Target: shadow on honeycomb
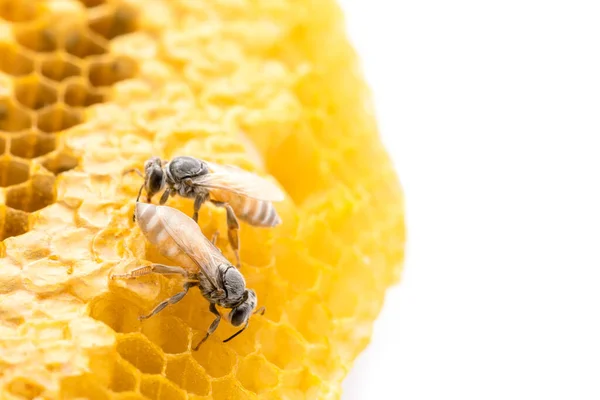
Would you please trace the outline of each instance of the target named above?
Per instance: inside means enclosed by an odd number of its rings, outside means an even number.
[[[0,35],[0,240],[23,234],[30,229],[30,215],[55,202],[55,176],[77,167],[77,159],[64,148],[61,138],[62,132],[83,122],[84,108],[105,101],[108,87],[119,81],[133,77],[137,71],[133,60],[108,53],[111,39],[136,30],[136,14],[131,8],[119,3],[107,3],[103,0],[85,0],[62,3],[79,6],[76,13],[61,16],[60,23],[52,16],[52,4],[33,1],[0,0],[0,28],[8,27],[12,35]],[[62,2],[53,2],[54,6],[59,8]]]

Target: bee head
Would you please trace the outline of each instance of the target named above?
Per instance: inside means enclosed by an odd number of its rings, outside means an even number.
[[[146,161],[144,166],[146,179],[146,183],[148,194],[151,196],[159,192],[164,188],[166,180],[164,172],[162,168],[162,160],[158,157],[152,157]]]
[[[247,289],[244,293],[242,300],[238,305],[231,310],[227,316],[227,320],[234,326],[239,326],[246,322],[250,317],[254,311],[257,301],[256,293],[252,290]]]
[[[159,157],[155,156],[154,156],[146,160],[146,161],[144,165],[145,172],[147,173],[155,170],[162,169],[162,161]]]

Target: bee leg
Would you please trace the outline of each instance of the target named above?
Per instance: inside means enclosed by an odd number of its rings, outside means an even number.
[[[201,194],[197,195],[194,201],[194,210],[193,217],[192,217],[197,224],[198,221],[198,217],[199,211],[203,203],[207,200],[208,196],[208,193],[204,193],[206,194]]]
[[[139,319],[144,320],[149,318],[161,311],[167,306],[175,304],[181,300],[187,293],[189,289],[192,285],[186,283],[184,286],[184,290],[176,294],[164,301],[159,304],[152,310],[150,314],[140,316]]]
[[[136,203],[140,201],[139,200],[141,196],[142,192],[144,188],[144,184],[142,184],[140,188],[136,199]],[[135,224],[136,221],[136,218],[135,213],[134,211],[132,218],[132,220]]]
[[[180,267],[169,266],[161,264],[153,264],[137,268],[127,273],[123,274],[116,274],[111,276],[111,280],[118,279],[122,279],[135,278],[146,275],[154,273],[161,274],[178,274],[187,277],[189,273],[184,269]]]
[[[227,219],[228,232],[228,236],[229,242],[234,252],[236,259],[236,265],[239,270],[241,263],[239,253],[239,236],[238,232],[239,228],[239,224],[234,212],[230,205],[224,202],[215,201],[211,200],[214,205],[218,207],[222,207],[226,209]]]
[[[221,318],[221,316],[213,303],[211,303],[209,307],[210,312],[214,314],[216,317],[211,324],[206,334],[202,340],[192,349],[195,351],[197,351],[201,344],[205,342],[211,334],[215,333],[214,332],[217,328],[220,322]]]
[[[169,188],[167,188],[163,193],[159,201],[160,206],[161,205],[164,205],[168,199],[170,194],[171,194],[171,189]]]

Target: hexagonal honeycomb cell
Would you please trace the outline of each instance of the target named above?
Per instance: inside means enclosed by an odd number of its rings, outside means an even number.
[[[34,68],[34,61],[28,52],[16,46],[6,43],[0,43],[0,70],[8,74],[15,76],[24,76],[33,72]]]
[[[47,135],[35,130],[13,135],[10,138],[10,154],[11,154],[17,157],[29,159],[40,157],[51,152],[56,149],[57,141],[56,135]]]
[[[25,182],[29,179],[29,174],[30,168],[28,164],[24,162],[18,160],[5,157],[3,160],[0,160],[0,187],[8,187],[21,184]]]
[[[0,99],[0,132],[18,132],[30,128],[32,124],[32,115],[31,111],[18,104],[15,100],[9,99]]]
[[[2,203],[6,205],[2,238],[25,233],[29,228],[30,220],[27,214],[37,212],[55,201],[54,179],[42,174],[28,175],[29,168],[44,170],[56,176],[77,166],[77,158],[63,149],[61,138],[63,133],[84,122],[81,109],[106,101],[107,92],[93,89],[93,83],[108,87],[118,82],[133,77],[136,63],[132,60],[123,61],[123,57],[110,54],[110,39],[132,32],[137,25],[132,6],[117,4],[107,5],[93,24],[76,2],[67,1],[52,4],[44,2],[22,2],[2,0],[0,4],[0,17],[12,24],[13,39],[0,39],[0,68],[12,81],[11,96],[0,97],[0,151],[5,157],[0,163],[0,185],[3,191]],[[88,2],[85,6],[94,7],[104,2]],[[53,21],[52,12],[58,12],[59,18]],[[25,164],[19,159],[30,159],[32,164]],[[66,13],[67,10],[79,10],[74,13]],[[111,28],[111,20],[117,28]]]
[[[36,6],[35,2],[18,2],[7,0],[0,0],[0,18],[12,22],[22,22],[31,20],[36,18],[38,14],[38,9]]]
[[[33,110],[37,110],[53,104],[57,101],[57,90],[53,85],[38,77],[31,76],[16,80],[15,85],[14,94],[17,101],[24,107]]]
[[[81,70],[82,66],[78,59],[67,54],[57,55],[50,55],[46,57],[40,57],[38,60],[38,71],[45,77],[51,80],[59,82],[71,77],[81,76]]]
[[[207,396],[210,392],[211,386],[210,382],[211,380],[202,367],[188,354],[180,356],[171,357],[167,360],[167,364],[165,372],[165,376],[179,387],[188,393],[200,396]]]
[[[0,377],[0,392],[14,398],[115,399],[338,399],[342,378],[367,341],[387,287],[399,279],[404,243],[403,196],[394,171],[378,139],[367,87],[358,73],[358,59],[345,38],[342,14],[333,0],[232,1],[228,0],[0,0]],[[137,174],[121,175],[125,169],[140,168],[152,154],[167,159],[183,154],[247,169],[274,181],[286,192],[286,198],[275,206],[284,223],[271,230],[240,224],[242,273],[266,312],[252,316],[246,330],[229,343],[222,342],[237,331],[223,317],[217,330],[197,351],[193,350],[215,318],[200,292],[194,287],[182,300],[143,322],[138,317],[181,290],[181,278],[149,276],[128,280],[109,278],[149,262],[168,263],[145,239],[130,217],[142,180]],[[224,211],[208,205],[201,208],[199,223],[206,236],[227,230]],[[167,204],[192,215],[192,201],[173,196]],[[225,256],[234,259],[226,239],[217,241]]]
[[[71,79],[63,85],[63,100],[66,105],[73,107],[86,107],[103,102],[105,95],[105,93],[100,90],[91,88],[86,80],[80,79]]]

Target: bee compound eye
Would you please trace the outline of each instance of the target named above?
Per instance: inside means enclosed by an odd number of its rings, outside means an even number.
[[[246,311],[246,307],[242,306],[235,308],[229,313],[228,318],[229,322],[234,326],[238,326],[245,322],[247,313]]]

